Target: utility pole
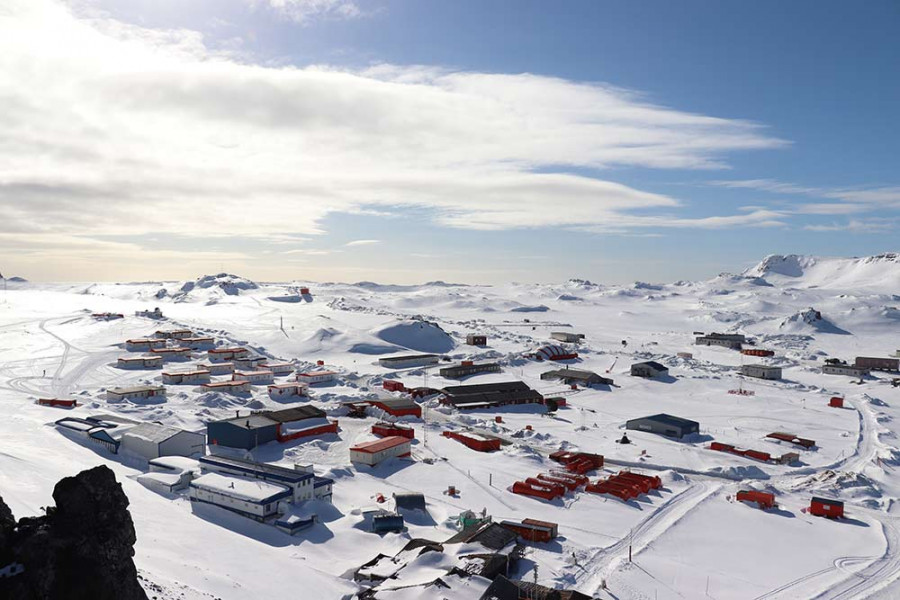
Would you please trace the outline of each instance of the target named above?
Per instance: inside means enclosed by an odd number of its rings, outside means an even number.
[[[632,556],[633,534],[633,527],[630,531],[629,536],[628,560],[629,563],[633,562],[632,561]]]
[[[428,408],[427,403],[423,405],[423,447],[426,448],[428,447],[427,435],[428,427],[427,414]]]

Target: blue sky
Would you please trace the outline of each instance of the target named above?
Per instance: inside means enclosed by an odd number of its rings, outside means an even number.
[[[118,2],[15,0],[0,15],[0,39],[10,40],[0,74],[11,86],[0,130],[7,142],[0,155],[0,248],[7,258],[3,271],[49,280],[182,278],[221,268],[259,279],[373,280],[408,283],[438,279],[475,282],[561,280],[573,276],[608,282],[705,278],[724,270],[738,271],[770,253],[861,255],[897,250],[900,79],[897,66],[900,7],[896,2],[525,2],[293,0],[149,0]]]

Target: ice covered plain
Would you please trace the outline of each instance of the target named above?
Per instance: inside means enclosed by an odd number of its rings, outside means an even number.
[[[722,275],[708,281],[608,286],[577,280],[554,285],[465,286],[437,282],[418,286],[297,282],[256,283],[232,276],[215,276],[192,282],[57,285],[10,282],[0,302],[0,493],[17,516],[39,515],[58,479],[101,463],[113,468],[128,495],[138,536],[135,561],[148,588],[159,597],[244,599],[270,597],[350,598],[362,589],[347,575],[379,554],[394,555],[412,536],[441,541],[455,533],[447,519],[465,509],[486,510],[495,520],[535,518],[559,523],[560,538],[549,544],[529,544],[511,577],[532,579],[536,564],[539,583],[607,598],[900,598],[900,524],[895,499],[900,497],[899,387],[890,385],[891,375],[877,372],[863,381],[819,372],[826,357],[891,356],[900,349],[900,256],[884,255],[853,260],[773,256],[740,275]],[[135,481],[142,470],[97,447],[79,444],[52,427],[57,418],[106,412],[198,430],[209,420],[244,410],[283,406],[258,386],[248,398],[200,392],[195,386],[169,386],[167,400],[157,403],[107,402],[105,388],[144,382],[159,383],[159,371],[125,371],[114,367],[123,341],[177,325],[214,337],[222,344],[245,345],[264,355],[311,367],[319,360],[340,373],[340,382],[316,389],[309,401],[340,420],[340,434],[258,447],[255,458],[281,464],[308,463],[335,480],[333,510],[320,513],[321,523],[295,536],[220,510],[195,510],[184,496],[158,494]],[[500,360],[504,372],[472,377],[466,383],[520,379],[547,396],[566,392],[568,405],[551,418],[538,405],[456,413],[432,403],[423,419],[403,418],[417,430],[411,461],[394,460],[373,469],[350,466],[348,447],[370,438],[374,418],[345,419],[341,402],[383,393],[381,379],[393,372],[378,365],[377,357],[409,351],[442,353],[455,359]],[[582,492],[551,503],[513,494],[506,487],[552,466],[546,454],[563,446],[605,455],[607,472],[627,467],[661,476],[665,488],[632,502]],[[584,333],[575,365],[613,378],[613,388],[577,390],[539,378],[550,366],[523,358],[523,354],[547,342],[554,329]],[[406,533],[380,536],[361,529],[358,509],[372,505],[376,494],[419,490],[426,495],[430,519],[409,523]],[[731,349],[693,346],[693,331],[741,332],[777,354],[766,362],[784,368],[781,381],[738,380],[742,356]],[[632,446],[618,445],[627,419],[661,412],[700,421],[702,434],[691,441],[679,441],[631,431]],[[770,431],[788,431],[816,440],[817,449],[802,452],[800,465],[770,464],[707,449],[712,440],[780,455],[795,448],[764,439]],[[480,598],[487,581],[450,577],[450,587],[381,591],[376,598]],[[462,425],[493,432],[515,442],[492,454],[479,454],[439,433]],[[846,520],[819,519],[804,512],[814,494],[846,501]],[[737,490],[752,488],[774,492],[779,509],[764,511],[732,500]],[[416,564],[401,574],[394,587],[424,583],[444,574],[439,564]],[[630,364],[650,358],[668,366],[671,378],[659,381],[629,376]],[[406,385],[454,385],[432,370],[407,369],[395,373]],[[36,405],[36,398],[49,396],[77,398],[81,406],[69,412]],[[162,322],[132,316],[156,305],[166,314]],[[488,335],[487,348],[464,345],[469,331]],[[124,320],[96,321],[90,312],[124,312]],[[844,396],[845,409],[828,407],[831,396]],[[312,295],[295,303],[299,286],[310,286]],[[755,392],[751,397],[727,393],[740,385]],[[461,490],[458,498],[442,494],[449,484]]]

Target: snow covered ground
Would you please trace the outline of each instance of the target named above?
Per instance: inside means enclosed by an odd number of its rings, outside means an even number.
[[[549,544],[531,544],[511,577],[532,579],[536,564],[539,583],[609,598],[888,598],[900,596],[900,538],[897,519],[900,387],[891,387],[889,374],[876,373],[862,382],[818,372],[827,357],[889,356],[900,349],[900,257],[888,255],[859,259],[770,257],[740,276],[724,274],[705,282],[605,286],[575,279],[561,284],[455,285],[438,282],[416,286],[296,282],[256,283],[232,276],[209,276],[195,281],[122,284],[10,284],[0,303],[0,494],[18,517],[40,513],[58,479],[103,462],[115,470],[129,498],[138,536],[135,559],[143,578],[172,597],[241,599],[281,593],[292,584],[321,598],[350,597],[361,589],[347,574],[380,554],[394,555],[413,537],[442,541],[455,533],[450,518],[466,509],[484,510],[496,520],[535,518],[559,523],[560,537]],[[190,385],[168,386],[166,398],[108,403],[106,388],[162,381],[159,370],[119,370],[115,365],[126,340],[173,327],[182,327],[313,371],[318,360],[341,374],[337,382],[315,386],[310,402],[341,422],[339,434],[265,445],[254,451],[255,459],[282,464],[308,463],[335,480],[333,507],[319,507],[320,523],[294,537],[214,507],[193,507],[184,496],[159,494],[135,481],[146,467],[65,436],[51,426],[58,417],[109,413],[191,429],[240,410],[282,408],[298,399],[272,400],[261,385],[248,395],[215,394]],[[416,430],[412,460],[393,460],[373,468],[350,465],[348,447],[374,438],[369,429],[378,418],[346,419],[342,401],[388,395],[380,386],[384,377],[433,388],[461,383],[442,379],[435,368],[394,371],[378,366],[378,357],[410,351],[441,353],[454,359],[499,360],[504,372],[468,377],[463,384],[521,379],[546,396],[565,395],[568,405],[552,417],[536,405],[457,413],[430,402],[423,419],[402,418]],[[605,476],[626,467],[662,476],[664,488],[629,503],[581,491],[551,503],[510,493],[512,483],[556,466],[546,455],[562,446],[605,455]],[[574,390],[539,376],[552,366],[523,358],[523,354],[549,342],[556,330],[585,334],[572,365],[614,379],[613,387]],[[416,490],[425,494],[429,514],[407,520],[408,532],[379,536],[364,530],[361,511],[376,505],[376,495]],[[700,434],[685,442],[629,430],[632,445],[618,445],[626,420],[662,412],[700,421]],[[706,448],[712,440],[778,455],[798,449],[764,437],[772,431],[787,431],[817,442],[794,466],[766,463]],[[744,357],[734,350],[693,345],[695,331],[740,332],[777,353],[774,358]],[[482,455],[439,433],[463,426],[510,441],[498,452]],[[813,494],[845,500],[848,518],[831,522],[805,513]],[[765,512],[733,500],[737,491],[750,487],[775,493],[779,507]],[[740,365],[760,362],[783,367],[782,381],[764,381],[738,377]],[[652,359],[669,367],[669,377],[653,381],[629,376],[631,363]],[[485,585],[461,580],[443,597],[478,598]],[[81,406],[69,411],[35,405],[37,397],[75,397]],[[163,321],[132,316],[156,305],[167,315]],[[487,347],[465,346],[466,333],[487,334]],[[124,320],[96,321],[91,312],[124,312]],[[409,572],[424,579],[441,569],[430,564]],[[191,361],[165,365],[179,370],[205,360],[199,351]],[[828,407],[828,399],[844,395],[845,409]],[[422,597],[398,590],[384,598]],[[739,387],[754,395],[728,394]],[[453,484],[459,496],[443,494]]]

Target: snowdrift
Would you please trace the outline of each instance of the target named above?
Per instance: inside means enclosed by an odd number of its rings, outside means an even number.
[[[388,343],[421,352],[434,353],[445,353],[451,351],[456,345],[455,341],[438,325],[425,321],[410,320],[412,321],[404,321],[378,329],[372,332],[375,337]]]

